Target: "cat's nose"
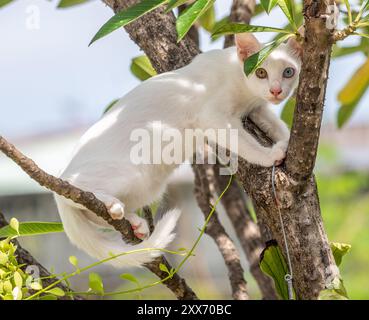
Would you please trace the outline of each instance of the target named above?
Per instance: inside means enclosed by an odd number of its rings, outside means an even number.
[[[272,88],[271,87],[270,92],[273,96],[277,97],[282,93],[282,89],[280,87],[278,88]]]

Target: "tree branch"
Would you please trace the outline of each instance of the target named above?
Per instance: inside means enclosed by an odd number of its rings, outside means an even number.
[[[124,241],[132,243],[140,241],[135,237],[129,222],[125,219],[119,220],[113,220],[110,215],[104,203],[99,200],[91,193],[82,190],[61,179],[55,177],[47,173],[37,166],[34,161],[23,154],[4,138],[0,135],[0,149],[5,155],[11,159],[21,167],[23,171],[29,175],[29,177],[48,189],[85,207],[95,213],[106,221],[121,233]]]
[[[41,169],[30,159],[24,155],[11,144],[5,140],[1,135],[0,138],[0,150],[22,168],[30,177],[41,185],[56,193],[82,205],[104,219],[106,221],[122,234],[123,240],[127,242],[136,243],[141,241],[134,236],[129,222],[124,219],[120,220],[113,220],[110,216],[104,203],[97,199],[92,193],[84,191],[61,179],[55,177],[45,172]],[[163,283],[175,294],[178,299],[197,299],[195,294],[182,278],[176,273],[172,278]],[[169,271],[172,268],[165,258],[162,256],[144,266],[161,279],[167,278],[167,274],[160,270],[160,264],[166,265]]]
[[[232,291],[232,295],[235,300],[245,300],[249,299],[246,286],[246,282],[244,278],[244,271],[241,265],[239,254],[232,240],[226,232],[219,219],[216,210],[208,224],[205,232],[215,241],[228,269],[228,274],[230,281]],[[205,164],[200,165],[194,164],[193,168],[195,175],[195,194],[198,204],[206,219],[209,213],[211,206],[214,206],[216,200],[214,197],[215,193],[214,178],[214,166]]]

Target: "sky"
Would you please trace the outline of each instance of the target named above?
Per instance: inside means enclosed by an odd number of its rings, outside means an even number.
[[[56,9],[57,1],[35,0],[17,0],[12,4],[0,9],[0,105],[1,110],[0,123],[0,133],[8,138],[25,137],[87,125],[99,119],[104,108],[113,100],[122,96],[140,83],[128,70],[132,58],[140,54],[140,50],[129,38],[123,30],[118,30],[88,47],[88,43],[97,31],[112,15],[112,11],[100,1],[96,1],[68,9]],[[337,93],[351,73],[364,61],[364,57],[359,54],[348,58],[340,58],[332,63],[326,103],[325,122],[334,121],[338,105],[336,98]],[[253,24],[259,25],[282,26],[287,22],[277,8],[270,16],[263,15],[254,19]],[[367,94],[350,122],[355,123],[361,122],[368,123],[369,117],[368,105],[369,95]],[[224,17],[230,8],[231,0],[217,1],[217,17]],[[210,43],[208,34],[201,33],[203,51],[221,47],[223,42]],[[258,38],[265,42],[271,35],[259,34]]]

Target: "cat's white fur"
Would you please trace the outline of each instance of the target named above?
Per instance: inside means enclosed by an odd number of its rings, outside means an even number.
[[[60,176],[81,189],[92,192],[105,203],[113,218],[118,219],[124,217],[129,220],[138,236],[145,239],[141,244],[132,246],[124,243],[117,232],[113,231],[105,221],[83,207],[57,195],[55,197],[65,231],[72,243],[97,259],[107,258],[110,253],[118,254],[127,251],[146,248],[165,248],[173,239],[175,226],[180,214],[178,210],[169,211],[157,224],[153,233],[147,238],[149,232],[146,221],[135,214],[135,210],[158,200],[165,190],[167,180],[177,165],[156,164],[134,165],[130,158],[130,151],[135,142],[130,140],[130,134],[134,129],[147,128],[152,134],[156,129],[154,122],[160,120],[166,127],[179,129],[182,133],[186,128],[212,129],[233,128],[239,131],[238,148],[239,155],[248,161],[263,166],[270,166],[284,159],[290,133],[285,125],[269,108],[269,102],[276,103],[286,98],[291,92],[296,84],[300,67],[300,60],[296,52],[296,42],[292,40],[276,49],[262,64],[269,76],[265,79],[259,79],[254,73],[247,78],[243,71],[243,60],[261,48],[260,44],[252,34],[241,34],[236,36],[236,47],[220,50],[216,50],[201,54],[188,66],[156,76],[144,82],[126,95],[99,121],[86,132],[81,139],[71,160]],[[246,114],[276,142],[272,148],[263,147],[248,133],[242,127],[241,118]],[[110,261],[113,266],[120,267],[127,265],[140,266],[160,255],[161,251],[149,251],[125,255]],[[291,79],[283,78],[282,74],[286,67],[293,67],[297,72]],[[282,91],[277,101],[269,90],[279,85]]]

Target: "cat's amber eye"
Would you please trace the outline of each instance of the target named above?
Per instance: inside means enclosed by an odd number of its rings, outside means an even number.
[[[295,72],[294,68],[290,67],[288,67],[284,70],[283,75],[283,77],[286,78],[290,78],[294,76]]]
[[[260,68],[256,69],[255,73],[258,78],[263,79],[267,77],[267,71],[263,68]]]

